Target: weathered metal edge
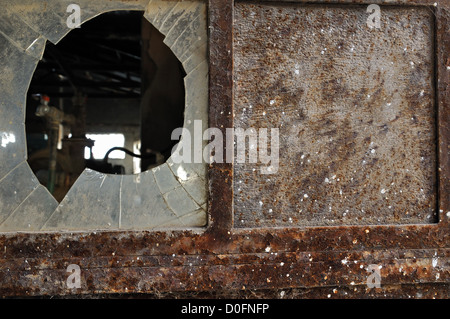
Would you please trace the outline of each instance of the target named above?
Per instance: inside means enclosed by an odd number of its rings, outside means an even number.
[[[436,12],[436,66],[437,115],[438,135],[438,159],[439,165],[438,169],[439,183],[439,223],[448,229],[450,217],[450,123],[450,32],[449,28],[450,22],[450,2],[447,7],[437,7]]]
[[[393,5],[410,6],[408,5],[417,6],[437,6],[435,7],[444,6],[450,5],[446,3],[445,0],[236,0],[236,2],[240,2],[269,3],[299,3],[308,4],[343,5],[355,4],[356,5],[368,5],[372,4],[385,5]]]
[[[227,0],[209,0],[209,59],[210,63],[209,114],[209,122],[210,127],[219,128],[226,136],[226,128],[233,128],[233,80],[232,76],[233,64],[233,43],[232,39],[233,31],[233,8],[234,2]],[[209,174],[209,209],[210,215],[208,233],[214,236],[218,240],[228,233],[232,226],[232,206],[233,198],[232,186],[233,172],[231,163],[214,163],[210,165]],[[226,153],[227,145],[225,145],[224,153]]]
[[[40,259],[16,259],[5,268],[1,276],[2,284],[0,291],[1,296],[15,295],[34,296],[84,294],[176,292],[230,290],[332,287],[357,287],[363,290],[370,291],[367,283],[369,278],[368,265],[376,265],[380,270],[381,286],[378,290],[382,295],[384,286],[404,284],[448,284],[450,276],[449,263],[450,249],[416,250],[407,249],[386,251],[335,252],[317,253],[313,252],[293,253],[266,252],[257,254],[179,255],[153,257],[131,256],[125,257],[114,255],[102,258],[57,258],[47,262]],[[81,288],[69,288],[66,283],[68,276],[66,269],[69,264],[76,264],[80,266]]]

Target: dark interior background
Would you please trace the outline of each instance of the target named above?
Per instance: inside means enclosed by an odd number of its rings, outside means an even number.
[[[44,55],[37,67],[30,85],[27,97],[26,130],[27,134],[28,162],[44,186],[48,183],[49,143],[49,127],[45,119],[34,115],[43,95],[47,95],[50,99],[49,105],[75,118],[75,122],[65,126],[62,149],[58,150],[56,182],[54,195],[60,202],[85,166],[105,173],[124,174],[132,174],[144,171],[164,161],[170,156],[170,152],[176,141],[171,141],[170,136],[173,129],[183,126],[184,96],[184,71],[181,64],[170,50],[163,42],[164,36],[155,29],[143,16],[142,11],[114,11],[99,16],[82,24],[80,28],[74,29],[56,45],[48,42]],[[120,133],[125,136],[125,148],[136,154],[144,156],[137,165],[135,156],[126,153],[125,159],[84,160],[85,134]]]

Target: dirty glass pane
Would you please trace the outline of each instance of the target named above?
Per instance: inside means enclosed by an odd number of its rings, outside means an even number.
[[[129,175],[123,177],[122,183],[121,204],[122,215],[121,218],[121,229],[148,229],[162,226],[166,223],[177,218],[164,201],[162,197],[162,192],[155,183],[152,171],[148,171],[142,174],[133,176]],[[173,174],[169,178],[173,178]],[[131,192],[125,190],[133,190]]]
[[[81,230],[104,229],[148,229],[156,227],[189,227],[204,226],[206,222],[206,186],[205,182],[206,170],[204,163],[184,163],[181,170],[175,171],[169,167],[175,165],[170,161],[159,168],[132,176],[116,176],[85,170],[59,205],[39,183],[26,162],[25,115],[25,94],[37,63],[42,57],[47,40],[55,44],[71,30],[67,23],[67,19],[71,13],[67,8],[74,1],[64,0],[41,1],[35,0],[19,0],[5,2],[5,10],[0,13],[0,79],[2,100],[0,104],[0,161],[0,211],[1,221],[0,230],[10,231],[19,230]],[[122,10],[145,10],[148,19],[166,32],[172,49],[186,64],[189,77],[187,81],[194,84],[187,89],[186,107],[187,119],[185,127],[197,119],[204,121],[203,125],[207,126],[207,110],[206,15],[206,4],[201,1],[172,2],[162,1],[92,1],[85,0],[77,2],[81,10],[81,23],[107,11]],[[188,178],[184,172],[189,172]]]
[[[39,184],[37,179],[26,162],[23,162],[15,168],[0,181],[0,223],[5,221],[18,206],[23,203],[33,190],[37,188]]]
[[[41,185],[39,185],[10,215],[4,222],[0,224],[0,231],[39,231],[47,220],[57,207],[58,203],[50,194],[46,188]]]
[[[65,229],[72,230],[95,229],[118,229],[120,217],[120,183],[122,176],[104,174],[86,169],[74,184],[69,192],[52,215],[44,226],[42,230],[61,230]]]

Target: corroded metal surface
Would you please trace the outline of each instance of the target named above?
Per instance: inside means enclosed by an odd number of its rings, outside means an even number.
[[[256,230],[235,232],[219,243],[215,243],[215,238],[207,234],[188,231],[167,233],[167,232],[118,233],[3,235],[0,239],[2,270],[0,277],[0,295],[32,295],[74,294],[202,291],[287,288],[340,287],[353,287],[367,292],[368,265],[375,264],[381,267],[381,280],[383,289],[370,293],[381,295],[386,292],[384,286],[395,284],[432,283],[446,285],[450,277],[448,238],[434,226],[404,226],[387,229],[381,226],[367,227],[314,228],[300,232],[296,230]],[[78,264],[81,269],[81,288],[69,289],[66,284],[68,276],[66,269],[69,264]]]
[[[233,105],[232,86],[233,88],[232,77],[233,64],[232,55],[232,35],[233,25],[231,13],[233,9],[233,2],[226,0],[214,0],[209,3],[209,15],[210,23],[209,27],[210,57],[209,118],[209,126],[221,129],[225,137],[227,128],[233,127],[232,114]],[[221,237],[231,229],[232,225],[232,167],[232,163],[214,163],[210,165],[208,177],[209,187],[209,226],[208,231],[217,236]],[[225,145],[224,153],[226,153],[227,145]]]
[[[450,218],[450,126],[450,37],[449,33],[450,17],[450,3],[443,7],[439,7],[437,11],[437,35],[436,39],[437,43],[436,50],[437,80],[436,78],[438,92],[437,96],[438,112],[438,152],[439,156],[438,160],[439,166],[438,170],[439,174],[439,214],[440,222],[448,225]]]
[[[235,227],[374,224],[428,223],[437,221],[436,192],[436,140],[434,72],[434,16],[430,8],[381,7],[381,29],[369,28],[366,22],[369,16],[366,6],[345,6],[257,4],[239,3],[235,8],[234,64],[235,68],[234,127],[278,128],[280,132],[279,172],[269,175],[260,174],[257,164],[236,164],[234,174],[234,191]]]

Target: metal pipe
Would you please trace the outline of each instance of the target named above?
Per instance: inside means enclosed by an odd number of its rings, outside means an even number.
[[[59,133],[59,127],[57,126],[52,126],[52,127],[49,132],[49,163],[48,176],[47,188],[52,195],[54,192],[56,181],[56,177],[57,155],[57,148]]]

